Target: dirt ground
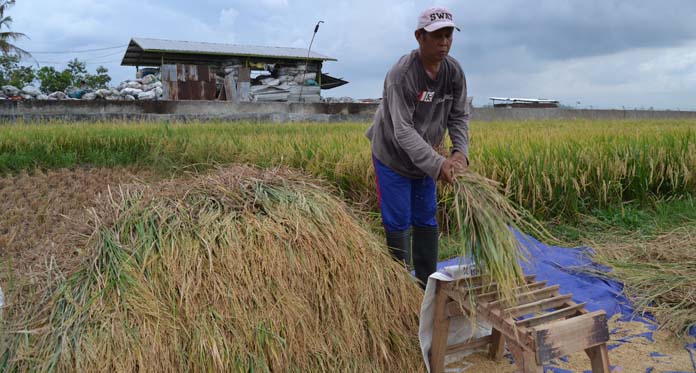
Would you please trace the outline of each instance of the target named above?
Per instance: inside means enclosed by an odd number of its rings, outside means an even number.
[[[609,329],[612,333],[608,345],[611,349],[609,353],[610,364],[613,372],[649,372],[653,373],[666,372],[694,372],[694,367],[689,353],[684,347],[687,342],[694,343],[693,338],[688,340],[676,338],[671,332],[661,330],[654,332],[652,341],[643,334],[651,331],[648,325],[641,322],[623,322],[618,320],[618,314],[609,321]],[[446,373],[452,373],[463,372],[467,373],[484,372],[492,372],[509,373],[515,372],[515,367],[512,363],[512,357],[508,352],[502,362],[494,362],[488,359],[486,351],[478,351],[472,355],[466,356],[453,354],[447,357]],[[575,372],[582,373],[591,370],[590,361],[585,352],[578,352],[568,357],[553,360],[544,365],[560,369],[556,372]]]
[[[45,272],[41,267],[56,266],[60,270],[68,261],[79,260],[79,254],[75,249],[75,242],[91,233],[91,229],[85,222],[89,209],[95,205],[96,196],[122,184],[140,180],[147,181],[153,179],[152,172],[126,168],[98,169],[88,169],[41,171],[11,175],[0,176],[0,280],[8,281],[8,276],[12,274],[15,280],[32,278],[32,273]]]

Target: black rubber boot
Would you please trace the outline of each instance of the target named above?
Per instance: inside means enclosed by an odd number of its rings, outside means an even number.
[[[390,253],[395,260],[403,262],[407,267],[410,266],[411,258],[411,229],[405,231],[391,232],[386,232],[387,245],[390,249]]]
[[[429,275],[435,272],[437,263],[438,253],[438,227],[418,227],[414,226],[413,231],[413,264],[416,276],[419,281],[422,288],[425,288]]]

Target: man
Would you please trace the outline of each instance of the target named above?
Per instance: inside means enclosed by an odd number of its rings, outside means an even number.
[[[367,130],[366,135],[371,141],[373,160],[376,174],[378,198],[388,245],[393,256],[398,260],[409,263],[413,246],[413,265],[420,284],[424,287],[430,274],[436,270],[438,251],[438,225],[436,219],[437,201],[436,180],[452,183],[456,171],[462,170],[468,166],[468,112],[466,83],[464,73],[456,60],[448,55],[454,30],[459,30],[455,24],[451,12],[444,8],[430,8],[420,14],[415,35],[419,48],[404,56],[391,68],[385,79],[382,101],[376,113],[372,126]],[[454,145],[452,153],[447,159],[433,149],[442,144],[446,129]]]

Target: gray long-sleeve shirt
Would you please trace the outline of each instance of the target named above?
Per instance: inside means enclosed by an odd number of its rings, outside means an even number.
[[[428,175],[437,181],[444,158],[432,148],[441,145],[446,129],[453,143],[453,151],[457,151],[469,158],[469,138],[468,131],[469,109],[465,76],[457,61],[448,55],[442,63],[436,79],[432,80],[427,74],[418,56],[418,49],[404,56],[388,71],[384,84],[383,99],[375,115],[373,123],[365,134],[372,142],[372,153],[378,160],[403,176],[411,178],[422,178]]]

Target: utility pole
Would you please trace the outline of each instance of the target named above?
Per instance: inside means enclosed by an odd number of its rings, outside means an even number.
[[[301,76],[302,78],[301,84],[299,101],[304,103],[304,99],[302,95],[304,84],[305,86],[305,74],[307,70],[308,65],[308,61],[313,41],[319,29],[319,25],[325,21],[320,20],[316,24],[312,38],[310,42],[306,59],[304,67],[304,70]]]

